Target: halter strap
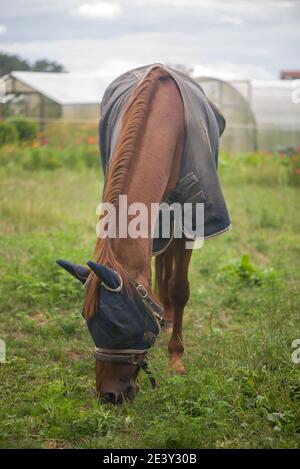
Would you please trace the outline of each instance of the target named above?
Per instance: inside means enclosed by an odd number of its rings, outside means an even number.
[[[165,324],[165,321],[163,317],[163,308],[150,297],[148,292],[144,285],[134,281],[130,281],[135,287],[138,294],[141,300],[148,310],[149,311],[153,314],[156,319],[161,327]]]
[[[103,349],[95,346],[95,356],[96,360],[109,363],[123,363],[135,365],[141,367],[146,374],[150,382],[152,389],[156,389],[157,385],[156,381],[152,373],[148,367],[148,362],[147,351],[143,350],[139,350],[135,351],[131,350],[117,350]]]

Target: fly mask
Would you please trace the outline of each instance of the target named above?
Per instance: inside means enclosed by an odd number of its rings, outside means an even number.
[[[124,286],[121,278],[118,273],[109,268],[91,261],[87,263],[89,268],[58,259],[57,263],[85,285],[89,277],[90,269],[96,274],[100,281],[97,306],[95,313],[91,318],[86,319],[87,326],[95,345],[95,358],[100,361],[112,363],[125,363],[140,366],[147,374],[154,389],[156,385],[155,380],[148,369],[148,351],[153,345],[164,323],[162,307],[152,299],[144,286],[129,278],[132,289],[129,293]]]

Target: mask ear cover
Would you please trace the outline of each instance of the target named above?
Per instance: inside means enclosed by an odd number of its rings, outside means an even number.
[[[107,288],[113,291],[120,291],[122,287],[122,281],[120,277],[116,272],[109,268],[104,266],[101,264],[95,263],[92,261],[88,261],[87,264],[93,271],[98,277],[100,281],[104,283]]]
[[[64,269],[83,284],[86,282],[88,275],[89,277],[90,270],[87,268],[78,264],[74,264],[68,261],[60,259],[59,258],[56,262],[58,265]]]

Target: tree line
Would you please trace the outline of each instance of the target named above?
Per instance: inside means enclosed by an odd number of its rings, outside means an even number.
[[[40,59],[35,61],[31,63],[27,60],[22,58],[17,55],[13,55],[0,52],[0,77],[7,74],[11,73],[13,71],[28,71],[51,72],[58,72],[56,73],[66,72],[65,67],[61,64],[55,61],[51,61],[44,59]]]

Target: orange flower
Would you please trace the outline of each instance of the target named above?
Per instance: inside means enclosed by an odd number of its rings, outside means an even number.
[[[93,137],[88,137],[87,139],[87,143],[90,145],[94,144],[96,143],[96,139]]]

